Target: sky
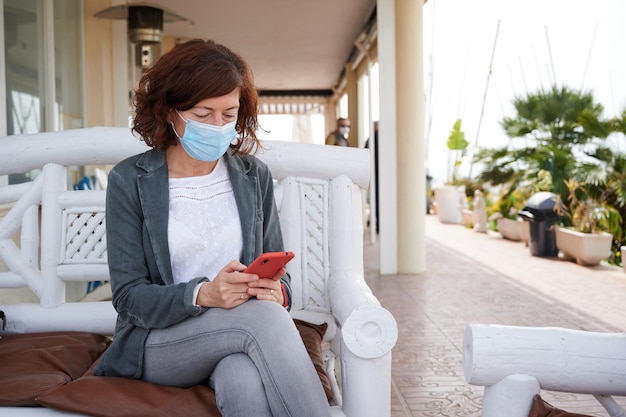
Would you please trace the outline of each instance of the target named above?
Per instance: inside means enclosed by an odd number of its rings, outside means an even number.
[[[462,119],[462,128],[469,143],[469,153],[476,147],[497,147],[506,145],[509,141],[499,123],[505,117],[514,117],[513,99],[517,96],[535,93],[554,84],[591,92],[597,101],[603,105],[607,117],[619,116],[626,106],[626,0],[429,0],[424,6],[425,91],[427,95],[426,114],[428,159],[427,164],[428,173],[433,177],[433,186],[443,184],[449,177],[449,152],[446,145],[447,138],[456,119]],[[466,157],[460,168],[461,174],[469,174],[471,163]],[[626,144],[622,136],[613,138],[617,146],[626,151]]]

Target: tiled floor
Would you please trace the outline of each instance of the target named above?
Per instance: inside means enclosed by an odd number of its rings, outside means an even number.
[[[423,274],[381,276],[378,272],[378,245],[365,240],[366,279],[380,301],[397,319],[400,337],[393,353],[392,386],[392,417],[427,416],[480,416],[483,388],[466,384],[463,375],[461,349],[464,330],[469,323],[480,323],[534,326],[555,326],[596,331],[622,331],[626,317],[626,275],[621,269],[603,266],[587,268],[560,259],[533,257],[523,243],[506,241],[495,233],[481,234],[459,225],[441,224],[434,215],[426,218],[427,268]],[[607,417],[606,411],[590,396],[548,392],[541,392],[544,399],[556,406],[569,411]],[[624,407],[625,399],[617,398]]]

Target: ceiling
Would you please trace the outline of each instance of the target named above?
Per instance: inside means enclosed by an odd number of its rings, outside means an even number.
[[[230,0],[226,1],[188,0],[154,0],[148,4],[161,7],[193,21],[164,23],[164,35],[182,39],[199,38],[212,39],[229,47],[244,57],[251,64],[255,77],[255,82],[260,91],[332,90],[337,84],[344,67],[354,48],[354,44],[375,11],[376,0]],[[128,1],[127,4],[147,4],[141,1]]]

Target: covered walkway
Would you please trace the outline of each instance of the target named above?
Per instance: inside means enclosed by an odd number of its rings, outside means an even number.
[[[503,240],[498,233],[480,234],[459,225],[441,224],[435,216],[426,216],[426,250],[427,268],[423,274],[380,276],[378,272],[378,247],[365,240],[366,279],[383,305],[392,312],[398,322],[399,338],[393,353],[392,392],[392,417],[425,416],[480,416],[483,388],[469,385],[464,381],[461,356],[463,333],[468,323],[481,323],[535,326],[556,326],[594,331],[623,331],[626,320],[626,275],[621,269],[607,266],[585,267],[561,259],[533,257],[523,243]],[[569,411],[607,417],[606,411],[590,396],[562,393],[542,392],[542,397],[551,404]],[[616,398],[623,407],[626,402],[623,398]]]

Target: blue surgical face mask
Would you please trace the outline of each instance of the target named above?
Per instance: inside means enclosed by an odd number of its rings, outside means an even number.
[[[194,121],[190,119],[185,119],[176,111],[177,114],[185,121],[186,125],[183,137],[179,136],[172,121],[172,127],[176,135],[180,140],[183,147],[192,158],[206,162],[218,160],[225,153],[237,134],[235,129],[236,125],[236,120],[222,126],[218,126]]]

